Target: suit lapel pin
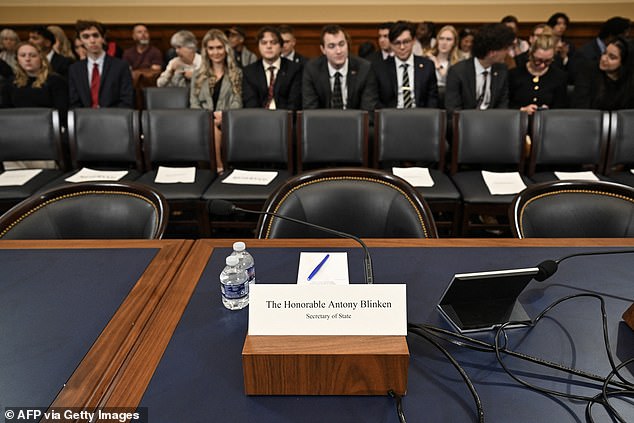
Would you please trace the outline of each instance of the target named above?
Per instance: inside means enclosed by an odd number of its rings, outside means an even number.
[[[424,69],[424,64],[419,64],[418,67],[422,69],[423,67]]]
[[[350,74],[354,76],[354,74],[355,76],[357,72],[356,71],[356,70],[352,70],[351,69]]]

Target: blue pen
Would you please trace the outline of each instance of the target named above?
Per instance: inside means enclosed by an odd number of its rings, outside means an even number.
[[[326,255],[313,270],[310,274],[307,279],[309,281],[315,276],[325,263],[328,259],[330,256],[330,254],[326,254]]]

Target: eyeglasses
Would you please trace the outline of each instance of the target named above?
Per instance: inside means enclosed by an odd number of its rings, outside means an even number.
[[[411,39],[407,39],[399,41],[394,41],[392,44],[398,47],[400,47],[407,46],[413,42],[413,39],[409,38]]]
[[[544,60],[533,57],[531,59],[534,64],[537,65],[544,65],[548,66],[552,64],[554,60],[555,59],[548,59]]]

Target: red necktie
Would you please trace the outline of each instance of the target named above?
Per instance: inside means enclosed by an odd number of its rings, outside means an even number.
[[[91,101],[92,99],[91,108],[99,108],[99,100],[100,78],[99,67],[97,63],[94,63],[93,68],[90,87],[91,93]]]
[[[268,69],[270,73],[270,81],[269,83],[267,99],[265,105],[265,109],[269,109],[274,97],[275,72],[275,67],[271,65]]]

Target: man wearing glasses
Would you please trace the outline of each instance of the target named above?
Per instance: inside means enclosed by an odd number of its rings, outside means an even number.
[[[326,25],[321,32],[320,47],[323,55],[308,62],[304,69],[302,89],[303,95],[303,109],[358,109],[365,110],[372,114],[377,102],[376,78],[369,62],[363,59],[353,56],[349,56],[349,38],[343,29],[337,25]]]
[[[394,24],[389,32],[389,39],[394,56],[390,57],[383,61],[373,63],[377,79],[379,98],[378,108],[405,108],[424,107],[435,108],[438,104],[438,90],[434,64],[430,59],[413,54],[415,27],[411,22],[399,21]]]

